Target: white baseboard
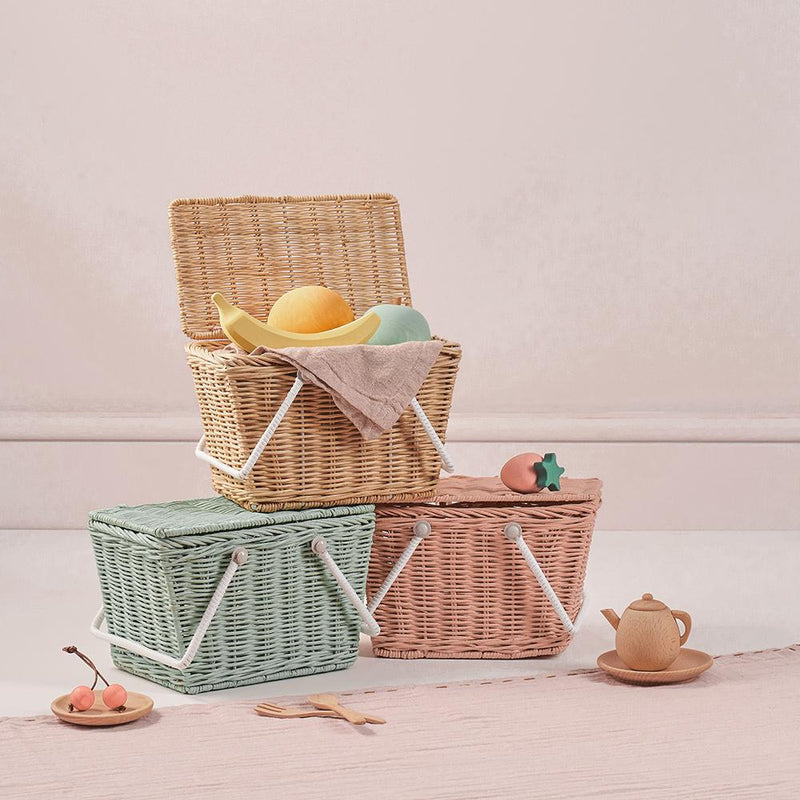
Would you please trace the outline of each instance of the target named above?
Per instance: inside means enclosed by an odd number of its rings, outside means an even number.
[[[454,413],[451,417],[448,432],[448,442],[467,442],[557,441],[562,442],[800,442],[800,415],[764,415],[628,413],[584,415],[512,414],[482,414]],[[197,441],[201,432],[198,415],[129,414],[98,412],[77,413],[27,412],[7,412],[0,412],[0,441]]]
[[[453,415],[447,443],[461,474],[496,474],[505,459],[518,452],[553,450],[572,476],[598,476],[604,480],[604,501],[597,525],[602,530],[792,530],[800,528],[800,417],[703,417],[619,415],[598,417],[474,416]],[[210,495],[208,468],[193,457],[194,442],[200,431],[197,419],[187,416],[82,414],[0,415],[0,529],[71,529],[83,527],[89,510],[103,507]]]

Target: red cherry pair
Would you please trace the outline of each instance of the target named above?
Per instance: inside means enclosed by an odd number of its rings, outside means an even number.
[[[83,685],[75,686],[70,695],[70,710],[85,711],[93,707],[95,700],[94,690],[99,677],[107,686],[102,693],[102,700],[109,710],[124,711],[127,698],[127,692],[120,684],[110,684],[99,671],[91,660],[74,646],[63,647],[64,652],[76,655],[94,671],[94,681],[91,687]]]

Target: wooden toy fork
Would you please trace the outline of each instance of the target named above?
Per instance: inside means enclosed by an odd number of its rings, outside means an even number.
[[[298,718],[321,717],[345,719],[335,711],[327,709],[307,708],[293,708],[285,707],[269,702],[264,702],[256,706],[254,710],[258,715],[276,718]],[[372,724],[385,724],[385,720],[379,717],[368,715],[363,715],[366,722]]]

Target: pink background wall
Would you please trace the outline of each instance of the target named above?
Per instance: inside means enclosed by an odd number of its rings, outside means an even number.
[[[0,500],[5,527],[80,525],[88,505],[207,490],[206,474],[184,447],[180,458],[163,455],[196,434],[195,400],[183,356],[167,227],[167,204],[177,196],[392,191],[401,200],[414,301],[438,330],[465,346],[450,432],[466,469],[494,472],[500,459],[522,447],[568,444],[573,473],[600,473],[611,485],[606,522],[616,527],[765,527],[796,527],[799,504],[800,298],[800,12],[793,2],[428,3],[322,2],[195,2],[32,2],[7,8],[0,36],[0,259],[6,301],[0,327],[6,347],[0,401],[0,459],[23,476]],[[687,458],[716,485],[709,499],[652,514]],[[742,499],[744,461],[768,465],[754,480],[755,505]],[[109,467],[107,447],[121,447],[114,469]],[[61,510],[43,513],[43,494]]]

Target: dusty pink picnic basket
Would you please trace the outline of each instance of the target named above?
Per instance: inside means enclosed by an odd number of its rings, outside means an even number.
[[[583,587],[596,514],[601,501],[601,482],[597,479],[562,479],[562,491],[522,495],[510,491],[496,478],[469,478],[458,476],[440,480],[435,498],[421,502],[380,504],[376,508],[376,524],[367,584],[370,608],[382,631],[371,640],[376,656],[400,658],[523,658],[561,653],[570,643],[583,603]]]

